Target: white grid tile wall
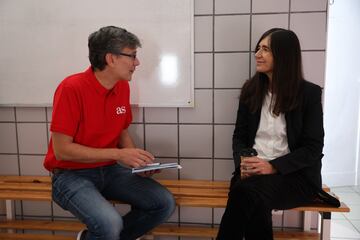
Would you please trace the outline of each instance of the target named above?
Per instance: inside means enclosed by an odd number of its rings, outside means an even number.
[[[150,151],[162,162],[178,161],[184,168],[180,171],[163,171],[158,178],[184,178],[229,180],[233,169],[231,141],[240,89],[243,83],[254,71],[253,50],[257,40],[263,32],[273,27],[281,27],[294,30],[298,34],[303,50],[304,74],[308,80],[324,86],[327,10],[327,0],[195,0],[195,108],[133,108],[134,122],[130,130],[137,145]],[[26,108],[14,107],[0,107],[0,174],[29,175],[49,175],[41,166],[49,138],[49,124],[51,120],[51,108],[31,107]],[[224,209],[197,209],[181,208],[172,216],[171,221],[176,221],[206,224],[218,224]],[[17,203],[16,214],[31,217],[59,218],[72,216],[53,204],[22,201]],[[274,218],[274,225],[281,227],[285,219],[285,226],[300,227],[300,216],[295,213],[285,214],[283,219]],[[0,204],[0,214],[4,215],[4,206]]]

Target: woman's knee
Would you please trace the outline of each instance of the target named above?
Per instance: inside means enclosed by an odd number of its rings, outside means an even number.
[[[261,195],[257,189],[256,191],[256,187],[249,184],[242,182],[244,183],[240,183],[233,187],[229,193],[229,200],[235,204],[239,206],[243,206],[246,208],[249,206],[259,206],[263,205],[262,198],[260,197]]]

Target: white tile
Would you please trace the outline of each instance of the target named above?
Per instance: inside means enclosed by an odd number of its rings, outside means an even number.
[[[15,124],[13,123],[0,123],[0,153],[17,153],[16,135]]]
[[[234,90],[215,90],[214,95],[214,109],[215,123],[230,123],[234,124],[236,122],[236,118],[239,99],[240,94],[240,90],[236,89]]]
[[[51,215],[51,203],[46,201],[22,201],[23,203],[23,211],[24,215],[39,216],[47,216]]]
[[[273,227],[282,227],[283,223],[282,221],[283,215],[281,214],[277,215],[279,214],[275,215],[273,213],[272,217],[272,221]]]
[[[249,38],[248,33],[250,29],[250,15],[234,15],[232,16],[215,16],[215,51],[249,51]]]
[[[301,227],[302,221],[302,214],[301,212],[289,210],[290,211],[284,211],[284,227],[293,227],[298,228],[296,227]]]
[[[48,176],[49,174],[49,172],[43,167],[43,163],[45,156],[41,156],[35,155],[37,156],[25,155],[20,155],[20,169],[21,175],[35,175]]]
[[[211,223],[212,221],[212,210],[209,208],[205,208],[187,207],[181,207],[180,214],[180,220],[181,222],[198,223]]]
[[[213,57],[211,53],[198,53],[196,54],[195,55],[195,71],[194,69],[195,77],[195,88],[212,88],[213,84],[212,81]]]
[[[325,77],[325,52],[302,52],[303,65],[304,75],[305,79],[314,83],[322,87],[324,87]]]
[[[291,0],[291,11],[325,11],[327,6],[327,0]]]
[[[212,14],[213,12],[213,0],[195,0],[194,5],[194,10],[195,14]]]
[[[360,185],[356,185],[358,186],[352,186],[352,189],[356,192],[360,193]]]
[[[225,210],[225,208],[214,208],[214,223],[216,224],[220,224],[221,220]]]
[[[0,107],[0,121],[15,121],[14,108],[12,107]]]
[[[180,125],[180,157],[211,157],[212,153],[212,126],[208,125]]]
[[[326,13],[294,13],[296,14],[291,14],[290,29],[294,31],[297,35],[300,41],[301,46],[302,50],[308,50],[310,49],[321,50],[326,48]]]
[[[19,174],[18,165],[18,159],[16,155],[4,155],[0,154],[0,175],[17,175]]]
[[[348,238],[353,239],[360,239],[360,234],[350,222],[346,220],[332,220],[331,223],[331,237],[344,239]]]
[[[47,138],[49,144],[50,141],[51,135],[50,127],[51,129],[51,123],[48,123],[47,126],[47,136],[48,140]]]
[[[180,222],[178,221],[179,217],[179,207],[176,207],[174,211],[171,216],[167,219],[167,222],[171,222],[173,223]]]
[[[218,14],[222,14],[241,13],[250,13],[250,0],[215,0],[215,13]]]
[[[211,159],[181,159],[180,162],[182,168],[180,171],[180,178],[183,179],[190,179],[207,180],[211,180],[212,178],[212,163]]]
[[[51,122],[52,118],[52,112],[53,108],[51,107],[47,107],[46,110],[47,121],[50,122]]]
[[[233,160],[223,159],[218,159],[214,160],[214,180],[228,181],[232,178],[232,174],[234,171],[234,164]]]
[[[194,108],[180,108],[179,111],[179,119],[180,123],[211,123],[212,121],[212,90],[208,90],[203,89],[199,90],[195,90],[195,104]]]
[[[166,169],[164,170],[163,170],[159,173],[154,175],[153,178],[158,179],[178,179],[179,171],[181,171],[182,170],[172,169]],[[155,159],[156,162],[165,163],[172,163],[177,162],[177,159],[175,158],[159,158]]]
[[[267,1],[259,0],[253,0],[252,3],[252,12],[255,13],[260,13],[264,12],[268,13],[277,12],[288,12],[289,10],[289,0],[265,0]]]
[[[353,204],[360,205],[360,195],[358,193],[354,192],[337,192],[336,195],[340,198],[342,202],[344,202],[349,205],[349,204]]]
[[[218,158],[232,158],[232,137],[234,129],[234,125],[216,125],[215,128],[215,157]]]
[[[256,45],[260,38],[263,34],[264,33],[272,28],[282,28],[287,29],[288,27],[288,14],[270,14],[268,15],[253,15],[252,18],[252,28],[251,35],[252,33],[251,40],[252,38],[251,45],[251,51],[255,51]]]
[[[130,135],[135,144],[136,147],[144,149],[144,125],[142,124],[131,124],[128,129]]]
[[[212,40],[213,38],[212,17],[204,16],[200,16],[202,17],[195,17],[195,24],[194,28],[195,32],[195,50],[196,52],[205,51],[212,51],[212,44],[213,44]]]
[[[154,107],[150,108],[145,108],[145,122],[148,123],[176,123],[177,121],[177,108],[167,108],[169,107],[159,108]]]
[[[316,212],[312,212],[311,215],[311,224],[310,224],[312,229],[318,229],[319,225],[319,214]]]
[[[353,220],[350,222],[354,225],[358,232],[360,232],[360,220]]]
[[[343,213],[332,213],[331,215],[331,219],[344,220],[346,220],[346,218]]]
[[[57,203],[53,202],[52,201],[53,205],[53,216],[56,217],[74,217],[70,212],[61,208]]]
[[[44,123],[20,123],[16,126],[18,126],[18,132],[19,150],[20,154],[45,154],[47,151],[47,139],[46,124]]]
[[[177,125],[157,125],[147,124],[145,130],[146,138],[145,143],[146,141],[146,149],[156,156],[167,157],[176,157],[178,152],[177,149]]]
[[[341,187],[331,187],[331,191],[338,195],[340,193],[352,193],[356,191],[352,188],[354,187],[348,186],[343,186]]]
[[[249,78],[249,53],[216,53],[215,56],[215,88],[239,88],[244,84],[245,80]]]
[[[132,119],[133,117],[132,122],[135,123],[142,123],[143,121],[143,108],[141,107],[137,107],[133,106],[131,107],[132,113]]]
[[[360,201],[356,202],[358,203],[351,204],[347,204],[350,209],[350,212],[348,213],[344,213],[345,218],[352,221],[353,220],[360,220]],[[342,198],[341,201],[343,201]]]
[[[46,115],[45,108],[41,107],[17,107],[16,110],[17,121],[21,122],[22,121],[45,121],[46,119]]]
[[[256,67],[254,53],[253,56],[251,59],[251,76],[255,76],[254,75],[256,72]]]

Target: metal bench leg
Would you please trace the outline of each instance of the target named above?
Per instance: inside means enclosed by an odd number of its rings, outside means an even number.
[[[6,212],[6,219],[9,220],[14,220],[15,218],[15,205],[14,201],[10,200],[5,200]],[[8,233],[14,233],[14,230],[12,229],[8,229]]]
[[[324,212],[320,214],[323,216],[322,217],[321,222],[321,233],[320,239],[323,240],[330,240],[331,230],[331,212]]]
[[[303,231],[310,231],[311,229],[311,219],[312,215],[311,217],[312,212],[308,211],[304,211],[303,216],[304,216],[303,221]]]

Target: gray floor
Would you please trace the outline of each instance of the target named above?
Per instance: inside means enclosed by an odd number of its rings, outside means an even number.
[[[347,239],[356,239],[360,240],[360,186],[347,186],[345,187],[331,187],[331,191],[340,197],[341,201],[345,202],[351,209],[350,213],[344,213],[346,214],[339,213],[332,214],[331,237],[332,240]]]

